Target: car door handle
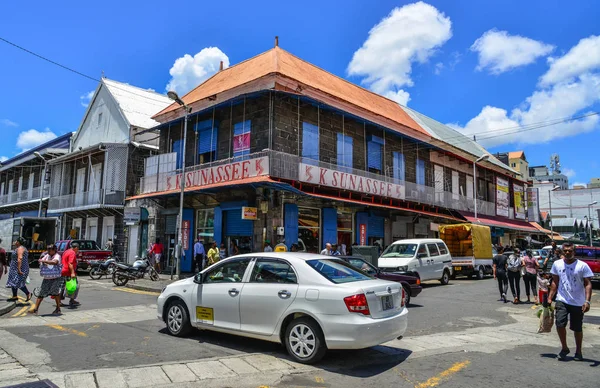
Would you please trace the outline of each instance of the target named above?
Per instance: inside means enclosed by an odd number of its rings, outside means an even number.
[[[234,297],[238,295],[239,293],[239,291],[235,288],[233,288],[228,291],[228,292],[230,296]]]
[[[286,290],[281,290],[278,292],[278,296],[283,299],[286,299],[290,297],[291,295],[291,293]]]

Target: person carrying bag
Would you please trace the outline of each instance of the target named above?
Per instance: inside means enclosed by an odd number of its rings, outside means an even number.
[[[517,304],[520,303],[520,286],[521,276],[522,261],[519,256],[519,250],[515,249],[514,253],[510,255],[508,260],[507,267],[508,270],[507,273],[510,287],[513,298],[513,304]]]
[[[48,296],[53,296],[56,303],[56,308],[53,313],[55,315],[61,315],[61,308],[60,296],[63,285],[61,256],[57,253],[57,249],[55,245],[49,245],[47,248],[47,252],[39,259],[40,269],[40,274],[44,279],[37,295],[38,296],[34,308],[28,312],[36,315],[43,299]]]

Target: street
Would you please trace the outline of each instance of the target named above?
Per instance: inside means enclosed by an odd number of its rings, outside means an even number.
[[[582,387],[594,387],[597,383],[597,368],[600,363],[600,310],[594,310],[587,316],[584,331],[584,362],[558,362],[554,356],[558,348],[557,334],[537,334],[536,306],[505,304],[497,301],[495,280],[489,278],[484,280],[456,279],[446,287],[430,281],[409,308],[409,328],[404,338],[369,349],[354,351],[330,351],[321,363],[313,366],[300,365],[290,361],[282,347],[276,344],[211,332],[196,332],[184,339],[169,336],[164,329],[164,324],[155,318],[155,301],[157,293],[114,287],[109,279],[94,281],[82,275],[81,306],[75,310],[65,309],[62,317],[49,316],[53,308],[50,299],[42,304],[40,317],[22,313],[28,306],[18,307],[0,319],[0,358],[4,360],[0,373],[0,384],[4,386],[41,379],[49,379],[59,387],[196,386],[194,381],[201,380],[208,386],[277,387],[397,386],[404,387],[478,387],[491,382],[540,387],[553,383],[568,385],[576,381]],[[599,292],[594,289],[593,306],[600,302]],[[35,274],[31,286],[37,286]]]

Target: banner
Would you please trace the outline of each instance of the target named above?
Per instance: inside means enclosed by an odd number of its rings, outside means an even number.
[[[513,183],[514,203],[514,211],[516,219],[525,219],[526,214],[525,213],[525,204],[524,191],[524,187]]]
[[[235,135],[233,141],[233,149],[234,153],[237,152],[248,150],[250,149],[250,132],[249,132],[238,135]]]
[[[540,222],[539,199],[539,195],[538,188],[527,188],[527,208],[528,220],[531,222]]]
[[[396,184],[339,171],[306,164],[300,162],[299,169],[299,181],[346,190],[349,190],[366,194],[375,195],[399,199],[404,199],[405,195],[405,186]]]
[[[509,184],[508,180],[498,177],[496,179],[496,214],[505,217],[509,217],[509,209],[510,205],[509,196]]]
[[[257,220],[258,212],[256,207],[242,207],[242,219],[245,220]]]

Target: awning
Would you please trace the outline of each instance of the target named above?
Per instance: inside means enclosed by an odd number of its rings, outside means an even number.
[[[564,239],[560,234],[556,232],[551,232],[553,231],[544,228],[536,222],[530,222],[530,224],[538,230],[538,231],[547,235],[551,238],[553,237],[554,240],[563,241]]]
[[[539,231],[528,223],[523,221],[509,220],[502,220],[494,219],[486,217],[478,217],[469,216],[462,214],[470,222],[476,224],[486,225],[492,227],[497,227],[507,229],[532,233],[539,233]]]

